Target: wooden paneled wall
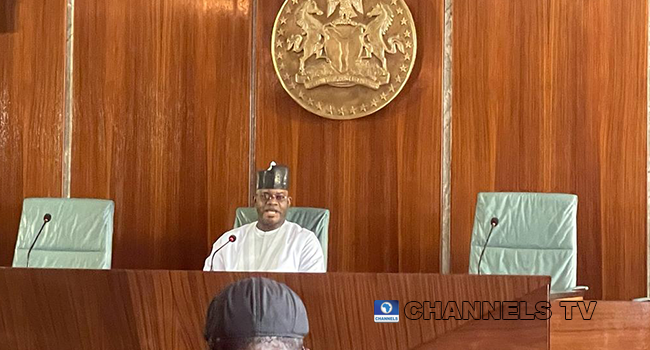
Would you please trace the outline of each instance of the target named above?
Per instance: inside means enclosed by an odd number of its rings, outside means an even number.
[[[164,0],[115,0],[109,1],[77,0],[75,6],[75,95],[72,178],[71,189],[72,197],[93,197],[110,198],[116,201],[114,248],[114,267],[134,268],[199,269],[208,251],[209,243],[232,225],[235,207],[247,204],[248,182],[248,152],[250,3],[234,0]]]
[[[616,1],[558,0],[455,0],[453,114],[452,211],[452,272],[467,272],[469,247],[476,196],[479,191],[529,191],[574,193],[578,195],[578,283],[591,287],[591,298],[626,299],[646,295],[646,24],[647,0]]]
[[[235,207],[248,205],[250,166],[265,168],[272,159],[292,167],[291,192],[297,206],[327,207],[331,210],[329,270],[333,271],[438,272],[440,255],[441,138],[444,1],[407,0],[418,29],[418,56],[415,69],[403,92],[388,106],[372,116],[350,121],[330,121],[305,112],[281,89],[270,60],[271,27],[283,0],[75,0],[71,196],[109,198],[116,200],[114,266],[124,268],[199,269],[214,239],[232,226]],[[453,111],[451,244],[452,272],[466,273],[476,194],[480,191],[525,191],[570,192],[579,195],[579,282],[592,287],[592,297],[629,298],[645,294],[646,250],[646,0],[454,0],[453,63]],[[22,200],[26,196],[57,196],[61,195],[66,0],[5,0],[0,7],[0,215],[0,265],[11,264]]]
[[[0,6],[0,265],[5,266],[12,262],[23,198],[30,196],[61,196],[61,181],[63,93],[63,79],[65,44],[65,0],[2,0]]]
[[[258,169],[267,167],[271,160],[287,164],[292,170],[291,192],[296,205],[329,208],[331,213],[328,269],[336,271],[409,272],[435,272],[439,271],[440,191],[440,134],[443,22],[444,18],[443,1],[408,1],[418,32],[418,58],[409,82],[393,102],[375,114],[361,119],[343,122],[321,118],[304,110],[284,92],[273,69],[270,53],[271,33],[275,17],[283,0],[262,0],[258,2],[257,37],[256,165]]]

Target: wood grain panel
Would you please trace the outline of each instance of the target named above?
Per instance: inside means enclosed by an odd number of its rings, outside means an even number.
[[[453,76],[452,218],[452,272],[468,271],[469,247],[477,192],[495,190],[498,175],[510,177],[500,183],[503,191],[537,187],[541,185],[539,176],[530,176],[540,170],[541,159],[534,152],[538,152],[540,146],[539,135],[533,134],[542,126],[543,61],[536,59],[543,55],[543,43],[548,34],[543,24],[548,20],[547,0],[524,1],[460,1],[455,1]],[[523,135],[528,129],[532,135]]]
[[[8,349],[41,349],[46,348],[69,349],[201,349],[205,347],[202,334],[207,308],[212,297],[228,284],[251,274],[207,273],[191,271],[159,271],[113,270],[107,271],[8,269],[0,269],[0,300],[7,301],[0,304],[0,347]],[[367,274],[332,273],[328,274],[254,274],[272,278],[290,286],[304,300],[311,328],[305,344],[311,349],[385,349],[406,350],[445,336],[446,344],[471,346],[476,349],[482,338],[495,338],[500,334],[510,334],[510,338],[502,338],[498,347],[484,345],[484,349],[503,349],[515,339],[522,339],[521,334],[527,334],[531,343],[544,344],[548,336],[548,321],[523,321],[525,328],[514,332],[508,329],[512,324],[507,321],[492,322],[430,319],[408,320],[400,309],[400,323],[375,323],[373,319],[373,303],[375,299],[399,300],[401,308],[408,301],[438,300],[445,304],[449,301],[482,301],[525,300],[532,294],[539,300],[547,300],[549,279],[545,277],[408,274]],[[477,326],[484,323],[491,326],[490,333],[475,327],[471,339],[461,330],[467,325]]]
[[[646,36],[646,1],[575,1],[547,0],[527,1],[459,0],[455,2],[454,55],[452,201],[452,272],[467,272],[469,247],[477,192],[485,191],[520,191],[576,193],[579,198],[578,221],[578,283],[591,286],[590,296],[612,299],[627,299],[645,294],[646,164],[645,88]]]
[[[0,7],[0,217],[0,265],[8,266],[12,262],[23,198],[37,196],[61,196],[62,116],[63,110],[63,82],[65,35],[65,0],[5,0]]]
[[[585,113],[583,118],[577,120],[577,125],[584,130],[591,126],[591,142],[585,142],[586,138],[577,138],[577,160],[589,153],[598,155],[599,189],[589,188],[592,193],[600,193],[595,202],[601,204],[593,210],[601,214],[594,217],[579,216],[579,227],[587,227],[579,235],[579,246],[590,247],[579,253],[579,272],[593,280],[592,271],[597,271],[601,265],[591,261],[592,252],[600,250],[602,255],[602,299],[629,299],[646,295],[647,188],[647,111],[647,0],[621,2],[609,0],[597,4],[586,1],[575,3],[568,2],[567,11],[571,14],[565,23],[575,24],[575,19],[582,15],[584,23],[595,23],[580,28],[581,36],[572,42],[572,49],[583,63],[581,69],[585,78],[584,86],[576,88],[585,93]],[[582,193],[588,198],[586,184],[595,167],[578,165],[582,170],[576,173],[577,192]],[[573,114],[572,106],[560,97],[569,90],[561,89],[555,96],[557,104],[556,114]],[[597,241],[597,235],[589,234],[598,231],[598,227],[592,228],[594,222],[599,222],[601,242]],[[589,43],[588,48],[574,48],[586,39]],[[557,53],[558,60],[565,62],[570,59]],[[567,43],[564,36],[558,36],[557,41]],[[568,78],[558,74],[558,80]]]
[[[516,317],[502,317],[509,312],[507,306],[513,303],[499,303],[494,305],[499,309],[495,313],[502,316],[496,319],[485,318],[485,313],[483,319],[468,322],[450,332],[443,334],[432,341],[415,349],[420,350],[453,349],[457,348],[472,349],[492,349],[509,350],[530,349],[549,350],[549,331],[542,331],[543,328],[549,329],[550,319],[537,319],[538,311],[543,310],[541,306],[551,306],[548,302],[549,290],[543,287],[517,298],[519,309],[515,313]],[[460,342],[461,338],[465,342]]]
[[[110,198],[116,201],[113,267],[200,269],[213,239],[232,226],[235,207],[247,204],[248,143],[250,3],[234,0],[173,1],[125,0],[112,1],[78,0],[75,12],[75,95],[72,178],[72,196]]]
[[[418,57],[413,73],[401,94],[389,105],[377,113],[361,119],[348,121],[334,121],[321,118],[304,110],[284,92],[273,69],[270,53],[271,30],[282,0],[258,1],[256,44],[257,51],[256,164],[258,169],[266,168],[271,160],[288,165],[292,172],[291,192],[295,205],[327,208],[331,210],[328,270],[336,271],[416,272],[414,271],[439,271],[440,183],[440,149],[443,1],[407,1],[415,21],[418,39]]]
[[[571,320],[567,319],[564,308],[560,306],[559,302],[553,302],[551,309],[553,313],[551,320],[551,350],[577,350],[610,349],[647,350],[650,346],[650,324],[648,320],[650,316],[650,303],[633,302],[629,301],[597,301],[594,312],[590,320],[584,320],[577,308],[573,308],[573,315]],[[571,309],[570,305],[566,309]]]

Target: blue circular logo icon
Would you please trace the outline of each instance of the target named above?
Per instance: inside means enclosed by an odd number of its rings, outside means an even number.
[[[387,302],[385,302],[381,304],[381,310],[384,314],[388,314],[392,311],[392,307],[391,303]]]

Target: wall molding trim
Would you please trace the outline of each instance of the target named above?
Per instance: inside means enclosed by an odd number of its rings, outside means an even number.
[[[442,82],[442,100],[441,155],[441,204],[440,211],[441,215],[440,240],[440,273],[447,274],[451,272],[450,236],[451,232],[450,222],[451,214],[451,166],[452,156],[451,152],[452,142],[452,77],[453,70],[452,68],[453,36],[453,0],[445,0],[444,9],[443,57]]]
[[[63,134],[62,167],[62,181],[61,185],[62,191],[61,196],[65,198],[70,198],[71,186],[72,141],[74,105],[74,79],[73,75],[74,53],[74,27],[75,5],[75,0],[66,0],[66,20],[65,34],[66,38],[65,59],[64,82],[64,105],[63,126],[62,130]]]

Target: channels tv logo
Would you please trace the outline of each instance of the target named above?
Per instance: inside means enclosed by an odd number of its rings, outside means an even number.
[[[399,302],[396,300],[374,300],[374,321],[377,323],[384,323],[399,322]]]

